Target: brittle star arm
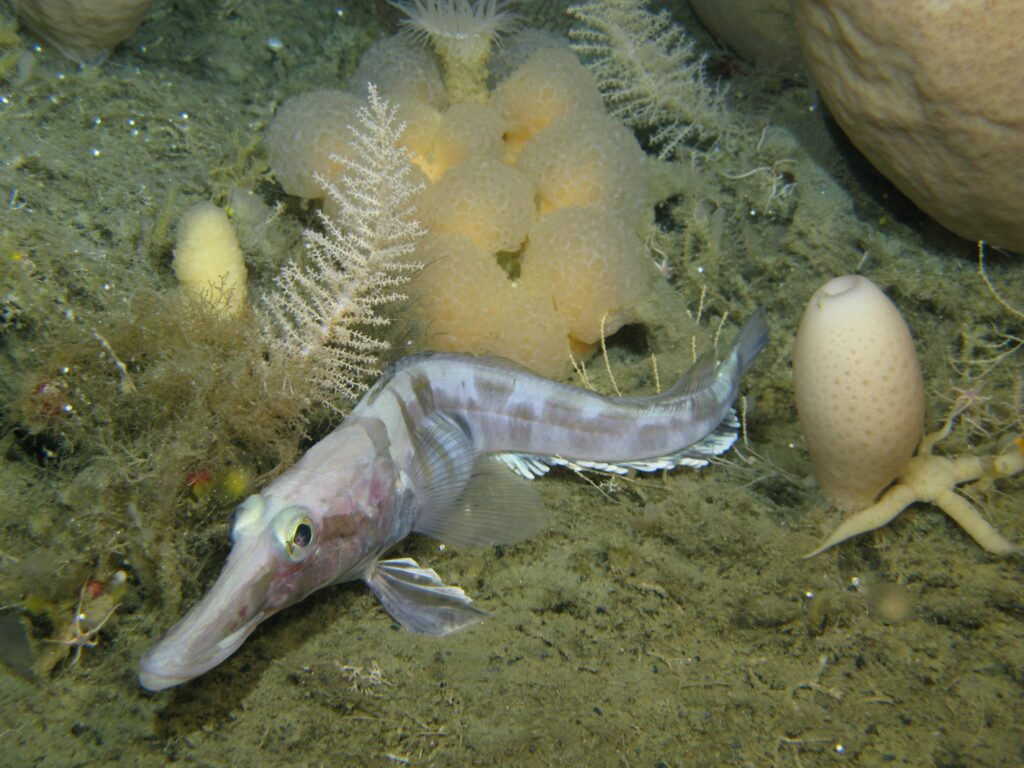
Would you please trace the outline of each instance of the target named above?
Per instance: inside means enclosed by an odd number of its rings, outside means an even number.
[[[819,547],[804,556],[804,559],[810,558],[850,538],[885,525],[893,520],[905,507],[918,500],[916,492],[909,486],[897,484],[882,496],[874,505],[853,514],[841,523]]]
[[[979,512],[969,501],[952,490],[947,490],[937,496],[933,503],[939,507],[950,517],[978,544],[988,552],[999,555],[1006,555],[1017,551],[1021,549],[1006,539],[991,525],[985,520]]]
[[[937,496],[934,501],[947,514],[952,518],[983,548],[995,554],[1003,555],[1021,551],[1021,547],[1008,541],[986,521],[968,501],[951,489]],[[995,457],[961,457],[954,462],[955,482],[958,484],[972,480],[991,481],[998,477],[1012,476],[1024,470],[1024,449],[1019,437],[1014,444],[1016,448]]]

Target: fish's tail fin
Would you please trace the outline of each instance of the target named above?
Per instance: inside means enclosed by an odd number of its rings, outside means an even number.
[[[709,388],[724,370],[737,384],[769,341],[769,331],[764,308],[759,308],[743,327],[735,343],[726,356],[719,364],[716,360],[714,351],[710,349],[702,354],[673,387],[657,398],[661,400],[668,400],[701,392]]]
[[[747,372],[759,354],[765,347],[769,340],[769,329],[764,308],[760,306],[743,327],[730,353],[729,358],[735,357],[738,374],[738,378],[742,378]]]

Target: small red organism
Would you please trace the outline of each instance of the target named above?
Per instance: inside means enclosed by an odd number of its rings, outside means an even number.
[[[212,472],[206,468],[200,468],[187,475],[185,482],[186,486],[190,489],[194,497],[198,499],[205,498],[213,488],[214,482],[214,477]]]
[[[107,585],[102,580],[96,579],[89,579],[85,584],[84,590],[92,600],[100,596],[103,592]]]

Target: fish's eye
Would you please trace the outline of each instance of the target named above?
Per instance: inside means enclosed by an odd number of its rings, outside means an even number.
[[[310,511],[307,507],[295,505],[282,510],[277,516],[274,523],[274,536],[279,546],[287,557],[293,562],[300,562],[317,550],[316,543],[317,529]]]
[[[308,522],[302,520],[296,527],[292,539],[293,545],[298,548],[304,548],[312,541],[312,529]]]
[[[291,534],[285,542],[285,548],[290,558],[294,560],[300,560],[304,558],[312,548],[310,546],[312,542],[314,533],[312,522],[308,517],[301,517],[296,521],[291,530]]]
[[[293,561],[304,560],[313,550],[313,540],[316,535],[316,530],[311,519],[305,515],[298,515],[282,531],[284,535],[281,542],[289,556]]]

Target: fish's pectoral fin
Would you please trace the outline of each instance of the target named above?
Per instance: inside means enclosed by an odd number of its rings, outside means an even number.
[[[492,615],[471,605],[472,601],[461,588],[445,585],[434,570],[422,567],[411,558],[376,561],[364,580],[389,614],[401,625],[410,631],[437,636],[443,636],[488,618]]]
[[[413,474],[425,498],[413,528],[416,532],[459,547],[479,547],[495,544],[514,544],[529,538],[545,525],[547,518],[541,497],[530,483],[512,474],[502,462],[490,455],[477,455],[467,426],[454,416],[437,412],[426,419],[413,437],[414,457]]]
[[[468,547],[517,543],[532,536],[546,525],[547,515],[542,499],[533,484],[509,471],[505,463],[491,455],[481,455],[476,459],[470,476],[460,494],[448,506],[428,508],[421,513],[414,526],[413,530],[452,545]]]
[[[476,457],[473,442],[464,424],[444,413],[436,413],[427,417],[417,431],[412,435],[413,451],[413,461],[412,470],[419,487],[425,495],[423,514],[428,516],[450,508],[469,482],[472,475]]]
[[[413,474],[424,495],[424,501],[412,530],[453,545],[468,547],[516,543],[530,537],[546,524],[546,515],[541,497],[530,483],[509,472],[505,464],[490,455],[476,455],[472,438],[465,424],[454,417],[443,413],[435,413],[426,419],[413,437],[414,457]]]

